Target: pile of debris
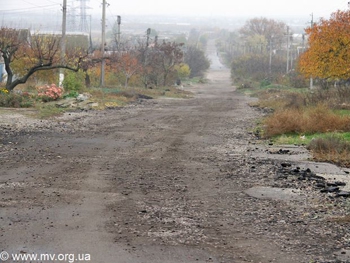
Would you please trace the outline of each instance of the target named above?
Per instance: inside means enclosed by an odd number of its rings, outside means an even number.
[[[315,188],[320,190],[320,192],[325,193],[334,193],[334,197],[346,197],[344,198],[350,197],[350,192],[341,189],[346,186],[346,183],[341,181],[330,181],[321,175],[317,175],[316,173],[312,172],[310,168],[302,169],[299,167],[293,167],[291,163],[286,162],[282,162],[277,169],[277,179],[286,179],[292,176],[293,177],[300,181],[309,181]]]

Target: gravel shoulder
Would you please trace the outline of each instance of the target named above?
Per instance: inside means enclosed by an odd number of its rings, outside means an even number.
[[[350,246],[349,223],[350,204],[348,198],[336,197],[331,193],[321,193],[311,178],[302,179],[294,173],[295,169],[308,174],[307,169],[318,174],[341,174],[346,179],[347,171],[335,166],[310,162],[305,148],[296,147],[286,152],[275,151],[273,146],[261,144],[251,131],[256,121],[263,113],[248,106],[251,99],[237,93],[230,82],[228,69],[213,69],[208,73],[209,84],[188,88],[195,93],[194,98],[148,100],[120,109],[71,113],[49,120],[37,120],[25,117],[19,111],[0,114],[0,249],[12,253],[90,253],[93,262],[173,263],[182,262],[277,262],[281,263],[310,262],[349,262]]]

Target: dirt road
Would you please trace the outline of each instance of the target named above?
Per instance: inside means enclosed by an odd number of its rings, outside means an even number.
[[[250,131],[262,113],[248,106],[249,98],[239,95],[230,82],[229,71],[219,67],[208,74],[209,84],[190,88],[195,94],[195,98],[148,100],[122,109],[81,113],[71,113],[57,119],[42,121],[24,120],[13,114],[14,121],[2,119],[0,133],[2,140],[0,151],[0,252],[31,254],[75,254],[75,259],[60,262],[83,262],[82,255],[91,256],[90,262],[107,263],[249,262],[275,262],[284,263],[307,262],[333,262],[335,252],[347,246],[349,239],[346,225],[336,224],[326,219],[336,214],[332,203],[325,203],[322,196],[305,184],[276,181],[276,170],[282,161],[267,155],[264,146],[255,145],[256,139]],[[257,198],[247,194],[247,190],[257,186],[283,187],[299,190],[298,198]],[[59,262],[54,260],[34,262]],[[7,262],[16,262],[10,258]]]

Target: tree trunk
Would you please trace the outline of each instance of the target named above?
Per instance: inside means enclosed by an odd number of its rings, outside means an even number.
[[[167,82],[168,72],[169,71],[165,71],[163,79],[163,86],[166,86],[167,83],[165,82]]]
[[[85,75],[85,83],[86,87],[90,88],[89,87],[91,86],[91,80],[89,75],[86,70]]]
[[[125,88],[129,87],[128,86],[129,77],[127,75],[125,78]]]
[[[5,69],[7,73],[7,77],[6,86],[5,86],[8,91],[12,91],[15,87],[13,84],[13,73],[10,67],[10,60],[11,58],[3,56],[5,65]]]

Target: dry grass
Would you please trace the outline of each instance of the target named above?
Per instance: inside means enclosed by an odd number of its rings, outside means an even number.
[[[334,135],[330,135],[323,138],[318,138],[313,140],[309,143],[308,148],[311,152],[315,160],[320,161],[325,161],[334,163],[342,166],[349,167],[350,165],[350,143],[338,136]]]
[[[259,99],[259,100],[256,106],[264,108],[278,109],[287,108],[300,108],[306,106],[305,94],[286,90],[272,89],[267,89],[269,90],[260,91],[257,95]]]
[[[294,136],[301,137],[300,135],[310,136],[316,134],[325,134],[322,138],[312,139],[308,146],[313,156],[314,160],[319,161],[331,162],[343,166],[350,167],[350,147],[349,138],[343,136],[327,135],[327,133],[337,133],[343,135],[350,131],[350,117],[349,113],[350,105],[350,89],[346,88],[332,88],[328,89],[321,89],[305,92],[298,92],[286,90],[266,90],[259,93],[259,101],[256,106],[272,108],[274,112],[262,122],[263,127],[263,136],[269,138],[281,136],[283,137]]]
[[[277,88],[259,90],[254,93],[259,99],[258,106],[263,107],[267,107],[275,109],[286,108],[300,108],[305,107],[316,106],[320,104],[326,105],[332,109],[350,109],[350,89],[346,87],[337,87],[339,88],[321,89],[310,90],[300,89],[275,89]]]
[[[316,106],[304,108],[288,108],[275,111],[272,115],[266,118],[264,122],[264,135],[267,137],[272,137],[278,135],[295,133],[300,134],[309,134],[341,131],[342,132],[350,131],[350,116],[342,116],[335,113],[325,105],[320,104]]]

